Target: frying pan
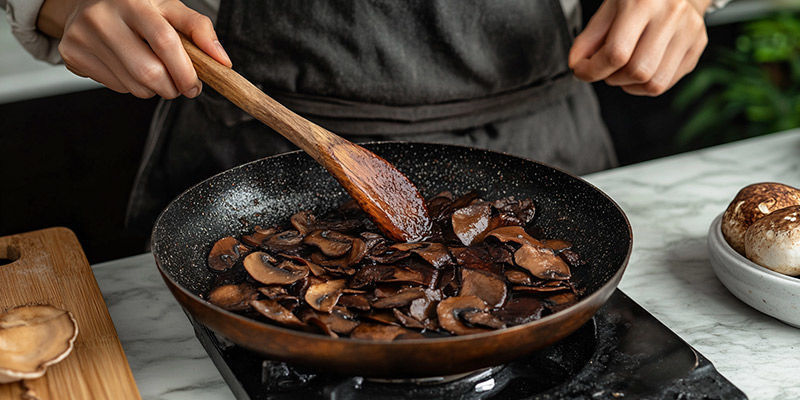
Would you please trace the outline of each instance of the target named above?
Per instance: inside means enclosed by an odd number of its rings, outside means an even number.
[[[486,200],[510,196],[533,198],[536,206],[535,225],[542,229],[546,237],[569,240],[587,264],[573,269],[573,281],[587,292],[578,303],[564,310],[526,324],[474,335],[384,342],[331,337],[288,329],[244,317],[211,304],[202,298],[210,289],[216,275],[206,267],[207,256],[213,243],[222,237],[250,233],[255,225],[268,226],[285,223],[293,213],[307,208],[319,214],[349,199],[339,184],[305,153],[294,152],[261,159],[227,170],[192,187],[170,203],[157,220],[152,233],[152,248],[159,271],[174,297],[194,319],[235,343],[270,358],[348,375],[402,378],[450,375],[504,363],[551,344],[568,335],[587,322],[612,293],[621,278],[631,252],[632,234],[628,220],[616,203],[598,189],[579,178],[540,163],[500,153],[452,145],[388,142],[365,145],[372,151],[394,164],[414,182],[426,198],[447,189],[458,195],[477,189]]]

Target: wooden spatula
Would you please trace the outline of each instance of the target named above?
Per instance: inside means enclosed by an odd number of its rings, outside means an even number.
[[[181,34],[182,43],[193,63],[199,78],[246,112],[275,130],[310,155],[336,179],[387,236],[396,241],[420,241],[427,235],[431,226],[424,200],[413,183],[392,165],[377,155],[297,115],[267,95],[246,79],[233,70],[219,63],[197,47]]]

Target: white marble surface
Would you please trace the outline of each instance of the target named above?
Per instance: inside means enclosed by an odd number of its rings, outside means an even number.
[[[588,180],[606,192],[622,206],[632,223],[634,234],[634,251],[621,285],[625,292],[713,362],[717,369],[753,399],[800,399],[800,331],[754,310],[731,295],[718,281],[711,270],[706,249],[706,232],[713,218],[722,212],[739,188],[758,181],[777,181],[800,187],[800,131],[793,131],[612,170],[588,176]],[[194,336],[190,324],[158,275],[151,254],[142,255],[95,265],[95,274],[103,292],[144,399],[207,399],[232,398],[232,394]]]

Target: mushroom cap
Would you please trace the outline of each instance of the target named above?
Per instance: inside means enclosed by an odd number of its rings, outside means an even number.
[[[71,352],[78,333],[77,323],[70,312],[48,305],[19,306],[0,314],[0,384],[26,379],[38,378],[44,375],[48,366],[55,364],[67,357]]]
[[[780,273],[792,276],[800,275],[800,206],[792,206],[775,211],[752,224],[747,230],[745,236],[745,248],[747,258],[764,267]]]
[[[800,204],[800,190],[787,185],[771,182],[753,184],[742,188],[731,202],[722,217],[721,229],[724,237],[734,250],[743,255],[745,254],[745,234],[748,228],[755,222],[766,215],[783,208]]]
[[[276,266],[272,264],[273,259],[269,254],[262,252],[254,252],[245,257],[243,262],[244,268],[253,279],[266,285],[279,284],[290,284],[306,277],[309,272],[308,266],[297,265],[289,261],[283,261],[280,265]]]

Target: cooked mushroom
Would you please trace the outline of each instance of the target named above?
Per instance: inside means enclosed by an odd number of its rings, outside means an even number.
[[[276,252],[293,252],[297,251],[303,240],[303,236],[298,232],[294,230],[288,230],[268,237],[262,244],[261,247]]]
[[[236,238],[229,236],[218,240],[213,246],[208,257],[208,263],[209,267],[217,271],[224,271],[233,267],[239,260],[242,254],[246,253],[249,249],[238,241]]]
[[[535,215],[535,206],[532,200],[528,198],[516,200],[513,196],[497,200],[492,203],[493,207],[498,210],[499,214],[504,225],[526,225],[532,220]]]
[[[486,311],[465,311],[461,314],[461,318],[465,321],[474,326],[481,326],[494,329],[500,329],[506,327],[505,323],[499,319],[495,316]]]
[[[562,292],[564,293],[555,294],[548,297],[545,300],[546,307],[553,313],[559,312],[571,306],[577,302],[577,295],[572,292]]]
[[[405,314],[401,311],[396,308],[395,307],[392,311],[394,315],[402,325],[408,328],[425,329],[425,325],[420,321],[410,316]]]
[[[791,206],[774,212],[758,220],[747,229],[745,236],[745,242],[746,256],[754,262],[773,271],[792,276],[800,275],[800,206]]]
[[[212,290],[208,296],[208,301],[220,307],[230,311],[249,309],[249,302],[257,297],[258,293],[254,287],[247,283],[241,284],[231,284],[220,286]]]
[[[481,241],[486,233],[490,229],[491,211],[491,204],[484,202],[480,202],[455,210],[452,215],[451,220],[454,233],[465,246],[469,246],[477,242]]]
[[[536,320],[541,318],[541,315],[544,310],[544,304],[541,300],[531,297],[519,297],[508,300],[502,308],[493,313],[508,326],[512,326],[519,325]]]
[[[418,287],[411,287],[402,289],[392,296],[382,298],[377,300],[372,303],[372,306],[379,309],[384,308],[392,308],[405,306],[409,304],[414,300],[420,298],[425,297],[425,293],[423,289]]]
[[[303,239],[303,243],[315,246],[325,255],[329,257],[339,257],[343,256],[350,251],[353,246],[353,238],[335,231],[323,230],[316,230]]]
[[[355,315],[340,307],[336,307],[329,313],[320,313],[313,310],[307,310],[303,313],[302,318],[304,322],[313,324],[321,328],[324,332],[330,336],[335,337],[339,334],[347,335],[361,323],[355,320]]]
[[[254,226],[254,232],[250,235],[244,235],[241,237],[242,241],[246,244],[254,247],[258,247],[262,246],[265,241],[270,237],[274,235],[278,231],[274,228],[263,229],[259,226]]]
[[[766,182],[753,184],[742,188],[731,202],[722,217],[721,228],[724,237],[734,250],[743,255],[745,254],[745,234],[748,228],[757,220],[774,211],[791,206],[800,205],[800,189],[778,183]]]
[[[570,278],[571,274],[568,265],[550,249],[542,247],[537,247],[527,244],[520,247],[514,254],[514,258],[517,265],[527,270],[534,276],[543,279],[565,280]]]
[[[290,223],[303,237],[315,229],[316,219],[314,215],[308,210],[304,210],[294,214],[290,218]]]
[[[70,312],[48,305],[32,305],[13,308],[0,314],[0,384],[22,380],[39,378],[45,374],[47,367],[59,362],[68,356],[72,350],[78,334],[78,327],[75,319]]]
[[[465,325],[461,320],[461,314],[465,312],[486,312],[489,308],[484,301],[475,296],[459,296],[457,297],[450,297],[443,300],[438,304],[437,308],[438,322],[442,328],[456,335],[463,335],[481,333],[489,331],[488,329],[472,327]]]
[[[452,263],[452,259],[445,245],[438,243],[419,242],[417,243],[400,243],[392,245],[390,248],[401,251],[409,251],[418,255],[432,266],[436,268],[440,268],[444,266]]]
[[[271,320],[287,326],[301,328],[307,325],[290,311],[281,305],[276,300],[265,299],[261,300],[251,300],[250,305],[262,315]]]
[[[487,250],[483,248],[473,247],[452,247],[448,249],[461,267],[486,271],[500,276],[503,272],[500,266],[492,261]]]
[[[551,249],[554,251],[559,252],[563,250],[568,249],[572,247],[571,243],[567,241],[558,239],[548,239],[542,241],[543,246]]]
[[[285,261],[276,267],[270,261],[275,259],[263,252],[255,252],[248,255],[243,262],[245,269],[253,279],[267,285],[278,284],[290,284],[299,280],[307,276],[309,272],[308,267],[295,264],[289,261]]]
[[[307,266],[312,275],[319,277],[323,276],[326,272],[324,268],[306,259],[288,254],[280,254],[281,257],[287,258],[301,265]]]
[[[539,247],[545,247],[542,243],[528,234],[522,226],[506,226],[504,227],[496,228],[487,234],[487,237],[494,237],[503,242],[513,242],[522,245],[528,244]]]
[[[505,277],[510,283],[520,285],[531,285],[531,279],[529,274],[525,272],[518,270],[505,270]]]
[[[473,295],[479,298],[488,304],[492,308],[500,307],[505,302],[507,294],[507,287],[501,278],[493,274],[482,271],[465,268],[461,270],[462,287],[459,296],[469,296]]]
[[[330,312],[337,303],[342,294],[342,291],[346,284],[346,281],[342,279],[313,284],[307,289],[305,296],[305,300],[310,307],[322,312]]]
[[[341,306],[358,310],[365,311],[370,310],[371,306],[369,301],[364,295],[354,294],[349,294],[341,296],[337,304],[341,305]]]
[[[382,341],[392,341],[396,339],[407,338],[419,338],[423,337],[415,332],[399,326],[391,325],[385,325],[362,323],[351,332],[350,337],[356,339],[362,339]]]

